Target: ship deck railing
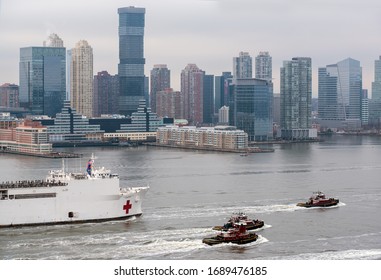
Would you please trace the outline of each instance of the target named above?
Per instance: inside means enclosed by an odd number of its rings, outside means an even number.
[[[36,180],[24,180],[22,181],[17,181],[11,182],[13,181],[8,181],[0,183],[0,189],[22,188],[31,188],[48,187],[63,186],[67,186],[68,184],[69,183],[57,181],[53,182],[52,181]]]

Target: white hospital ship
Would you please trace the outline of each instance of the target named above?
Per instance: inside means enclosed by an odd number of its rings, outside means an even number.
[[[94,156],[88,162],[87,173],[71,173],[65,172],[64,161],[61,170],[51,170],[45,180],[17,181],[0,183],[0,227],[57,224],[95,222],[124,219],[142,214],[142,200],[149,188],[148,186],[140,187],[125,188],[120,186],[119,176],[110,172],[103,167],[99,168],[93,168]]]

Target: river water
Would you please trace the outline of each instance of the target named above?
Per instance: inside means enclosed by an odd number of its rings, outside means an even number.
[[[85,171],[87,160],[93,152],[97,157],[96,165],[106,167],[119,174],[124,186],[150,185],[150,189],[143,203],[143,216],[128,221],[82,224],[0,229],[0,259],[54,259],[58,260],[85,259],[117,260],[122,259],[147,260],[151,259],[176,260],[256,259],[269,260],[344,260],[381,259],[381,225],[380,221],[381,205],[381,138],[361,136],[332,136],[319,143],[308,143],[273,145],[275,152],[254,154],[244,157],[238,154],[150,147],[142,146],[137,148],[119,147],[108,147],[66,148],[60,150],[85,154],[83,159],[70,159],[65,162],[73,169]],[[249,217],[264,220],[265,227],[257,231],[259,238],[256,242],[242,246],[229,244],[209,246],[202,243],[203,238],[216,234],[210,228],[225,223],[231,214],[240,211],[245,212]],[[44,178],[49,170],[61,167],[61,159],[48,159],[6,154],[0,154],[0,181]],[[324,191],[328,196],[340,198],[339,206],[321,209],[309,209],[297,207],[296,203],[306,201],[313,191]]]

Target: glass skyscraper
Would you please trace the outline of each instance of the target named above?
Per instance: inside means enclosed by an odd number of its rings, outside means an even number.
[[[318,105],[319,118],[323,120],[361,120],[362,80],[362,69],[359,61],[349,58],[336,63],[337,64],[328,65],[324,68],[319,68],[319,107]]]
[[[232,81],[233,76],[232,76],[231,72],[222,72],[222,76],[215,76],[215,97],[214,101],[215,107],[213,111],[218,112],[220,108],[228,104],[228,83]]]
[[[20,78],[19,98],[21,107],[28,108],[32,114],[39,115],[47,115],[53,117],[62,109],[66,94],[66,49],[63,47],[26,47],[20,49],[19,80]]]
[[[209,75],[205,74],[204,76],[203,89],[203,123],[208,124],[209,124],[213,123],[214,109],[214,75]]]
[[[249,141],[266,141],[273,138],[273,134],[272,99],[273,101],[272,85],[270,81],[255,79],[234,79],[232,84],[234,100],[231,107],[233,111],[233,119],[232,123],[239,129],[244,130],[248,135]]]
[[[130,115],[138,108],[140,99],[145,98],[145,82],[144,67],[145,63],[144,52],[144,38],[145,16],[145,8],[128,7],[118,8],[119,20],[119,59],[118,72],[120,85],[119,100],[119,114]]]
[[[373,83],[372,81],[372,99],[374,100],[381,101],[381,55],[378,60],[375,60],[374,81]]]

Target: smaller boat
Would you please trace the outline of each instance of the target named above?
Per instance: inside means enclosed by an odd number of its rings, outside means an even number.
[[[222,226],[215,226],[214,225],[213,230],[219,230],[226,231],[238,225],[244,225],[247,231],[248,230],[252,230],[260,228],[264,226],[264,222],[260,220],[256,219],[256,220],[249,219],[247,215],[241,212],[238,213],[234,214],[229,218],[229,219],[227,223]]]
[[[202,242],[208,245],[215,245],[225,243],[241,244],[245,244],[253,242],[257,240],[258,239],[258,235],[256,233],[252,233],[247,231],[245,226],[242,224],[243,225],[236,226],[230,229],[226,232],[221,231],[219,234],[213,237],[203,238]]]
[[[297,206],[304,207],[308,207],[306,208],[313,207],[327,207],[336,205],[339,203],[339,199],[333,198],[326,198],[325,194],[319,191],[318,192],[314,192],[307,202],[303,203],[298,203]]]

